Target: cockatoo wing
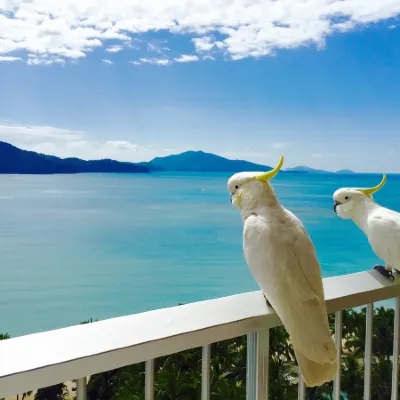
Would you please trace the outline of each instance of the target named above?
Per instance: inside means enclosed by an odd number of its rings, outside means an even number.
[[[294,214],[287,210],[286,210],[295,228],[298,232],[294,243],[295,255],[298,260],[298,264],[311,289],[316,295],[323,304],[325,300],[322,279],[322,275],[320,265],[317,257],[315,248],[302,223]],[[299,248],[303,251],[298,251]]]
[[[368,239],[375,254],[385,262],[389,266],[400,269],[400,214],[386,208],[380,207],[368,217],[367,234]]]

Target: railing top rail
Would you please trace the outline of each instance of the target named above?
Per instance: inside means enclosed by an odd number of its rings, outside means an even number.
[[[0,341],[0,398],[51,385],[61,382],[113,369],[206,344],[239,336],[255,330],[270,328],[279,325],[280,321],[272,309],[268,307],[261,292],[251,292],[237,295],[168,308],[45,332]],[[392,283],[373,270],[365,272],[323,279],[328,311],[332,312],[394,297],[400,296],[400,278]]]

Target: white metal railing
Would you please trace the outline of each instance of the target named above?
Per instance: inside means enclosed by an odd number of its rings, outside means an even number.
[[[263,295],[259,291],[242,294],[96,322],[0,341],[0,399],[5,397],[72,380],[77,381],[77,400],[86,400],[86,377],[94,374],[145,361],[145,400],[154,400],[154,358],[202,346],[202,400],[210,399],[210,344],[248,334],[247,377],[247,400],[267,400],[268,393],[269,329],[282,324],[273,309],[267,306]],[[392,388],[392,400],[397,400],[400,321],[400,277],[392,283],[381,276],[376,270],[323,279],[327,308],[329,313],[335,313],[335,340],[340,350],[342,337],[342,310],[367,304],[365,359],[364,399],[371,399],[371,377],[373,302],[396,297],[393,357]],[[340,372],[334,382],[334,400],[340,400]],[[298,399],[305,399],[305,384],[299,376]]]
[[[201,396],[201,400],[208,400],[210,397],[210,374],[211,352],[211,345],[207,345],[202,347],[202,377]]]
[[[148,400],[154,400],[154,391],[155,369],[155,364],[154,359],[152,359],[145,362],[145,399]]]
[[[372,349],[373,315],[373,303],[367,304],[366,317],[366,332],[365,343],[364,378],[364,399],[371,399],[371,386],[372,364]]]
[[[84,377],[76,380],[76,385],[77,399],[75,400],[86,400],[87,398],[86,394],[87,386],[87,379],[88,378]]]
[[[341,365],[342,342],[342,341],[342,310],[336,311],[335,316],[335,342],[337,350],[337,359],[338,365]],[[340,397],[341,389],[341,372],[339,368],[334,381],[333,396],[333,400],[341,400],[341,395]]]
[[[396,297],[395,314],[394,326],[393,359],[392,382],[392,397],[391,395],[392,400],[398,400],[398,393],[399,371],[399,362],[398,364],[399,356],[399,351],[400,329],[400,297]]]

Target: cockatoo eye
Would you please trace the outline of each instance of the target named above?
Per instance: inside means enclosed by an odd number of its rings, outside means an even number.
[[[345,196],[344,200],[345,198],[345,200],[349,200],[349,196]]]
[[[239,185],[237,185],[236,184],[235,189],[238,189],[239,187]]]

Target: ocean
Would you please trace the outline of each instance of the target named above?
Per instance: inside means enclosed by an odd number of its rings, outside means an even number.
[[[0,175],[0,332],[15,336],[73,325],[90,318],[103,319],[196,301],[230,295],[257,289],[242,255],[242,224],[239,213],[230,204],[226,183],[231,174],[155,173],[150,175],[128,174],[90,174],[38,176]],[[380,183],[381,175],[294,174],[278,174],[272,182],[280,201],[302,220],[316,247],[324,277],[346,274],[369,269],[379,261],[373,253],[364,235],[352,222],[339,219],[333,211],[332,193],[340,187],[368,187]],[[400,176],[389,175],[386,186],[375,195],[375,200],[384,206],[400,210]]]

